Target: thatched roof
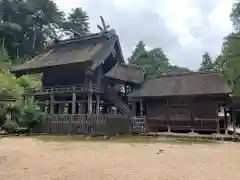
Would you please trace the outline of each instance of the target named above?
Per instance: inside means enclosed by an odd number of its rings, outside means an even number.
[[[146,78],[141,88],[135,90],[129,95],[132,97],[156,97],[173,96],[196,95],[201,95],[224,94],[230,94],[231,90],[230,88],[224,79],[220,74],[212,73],[202,73],[198,72],[196,73],[189,73],[174,75],[167,75],[159,77],[150,77]]]
[[[41,69],[49,67],[64,65],[69,64],[84,63],[88,63],[91,68],[94,69],[106,59],[111,53],[116,51],[120,51],[118,54],[122,57],[118,57],[119,61],[123,61],[121,49],[118,38],[114,31],[110,31],[103,33],[98,33],[78,38],[68,40],[58,41],[54,45],[47,48],[40,54],[34,58],[27,62],[12,69],[12,72],[19,72],[32,71]]]
[[[108,78],[119,80],[124,82],[140,84],[141,83],[144,81],[144,70],[143,72],[142,68],[136,66],[128,65],[120,63],[117,63],[114,68],[113,68],[104,76],[110,77]]]

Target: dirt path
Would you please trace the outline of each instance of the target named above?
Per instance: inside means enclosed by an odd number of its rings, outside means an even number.
[[[143,179],[156,180],[225,180],[240,180],[240,144],[226,143],[228,144],[180,145],[171,145],[163,143],[152,144],[101,142],[48,142],[26,138],[4,138],[0,140],[0,179],[3,180],[43,180],[108,180],[139,180]],[[160,148],[164,152],[159,152]]]

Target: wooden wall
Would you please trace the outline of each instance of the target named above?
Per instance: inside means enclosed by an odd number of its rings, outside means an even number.
[[[176,130],[189,130],[196,129],[194,130],[205,131],[203,130],[209,131],[213,131],[218,129],[218,103],[217,99],[213,98],[203,97],[202,98],[196,97],[168,97],[170,98],[149,99],[145,101],[147,121],[149,125],[154,131],[165,130],[170,128]]]
[[[51,68],[45,70],[43,74],[42,81],[44,87],[58,86],[67,85],[80,84],[84,84],[85,82],[86,76],[86,72],[84,69],[69,67],[56,67],[58,66]]]

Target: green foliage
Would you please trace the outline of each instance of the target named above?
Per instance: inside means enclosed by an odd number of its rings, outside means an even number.
[[[230,16],[234,27],[236,31],[239,31],[240,29],[240,2],[235,2],[232,7],[232,11]]]
[[[39,1],[27,0],[0,0],[0,10],[1,14],[0,19],[0,41],[5,41],[5,46],[12,60],[15,60],[19,58],[31,57],[44,48],[46,41],[55,37],[56,37],[56,31],[63,19],[63,12],[59,11],[55,3],[51,0],[43,0]]]
[[[26,103],[22,101],[19,101],[14,104],[5,108],[5,112],[3,112],[4,114],[5,115],[9,113],[11,114],[11,119],[5,118],[2,122],[4,130],[5,129],[9,132],[15,132],[19,129],[24,127],[28,129],[32,128],[39,124],[44,120],[45,116],[46,115],[42,112],[41,112],[40,108],[31,103],[28,102]]]
[[[47,43],[50,42],[56,38],[58,38],[57,32],[62,29],[67,30],[71,29],[81,33],[83,35],[89,32],[89,25],[87,13],[81,8],[77,8],[73,9],[66,19],[65,14],[59,10],[57,6],[53,0],[0,0],[0,43],[4,42],[6,50],[9,53],[10,59],[13,65],[19,64],[23,62],[23,61],[36,55],[37,53],[42,51]],[[74,36],[78,36],[75,33]]]
[[[187,73],[192,71],[188,69],[188,68],[176,66],[174,65],[173,65],[169,67],[169,72],[172,73],[178,74],[179,73]]]
[[[202,57],[202,61],[201,66],[199,70],[200,71],[210,71],[214,69],[214,63],[213,63],[211,58],[208,52],[205,52]]]
[[[146,75],[157,75],[169,73],[176,73],[187,72],[191,71],[186,68],[176,66],[172,66],[169,62],[169,61],[166,55],[162,49],[160,48],[156,48],[149,51],[148,52],[145,48],[145,45],[143,41],[139,41],[132,55],[129,59],[129,64],[133,64],[142,67],[144,70]]]
[[[63,23],[63,28],[67,30],[71,29],[81,34],[81,35],[85,35],[90,32],[89,22],[89,18],[86,12],[81,8],[76,8],[71,10],[73,11],[68,15],[67,20],[67,21]],[[79,35],[75,33],[74,32],[74,37],[78,37]]]
[[[145,48],[145,43],[143,41],[139,41],[136,46],[135,50],[132,52],[132,56],[128,59],[130,65],[131,64],[137,64],[138,58],[142,55],[146,55],[147,51]]]
[[[224,75],[232,88],[234,94],[236,95],[240,95],[240,55],[239,51],[240,47],[240,2],[237,2],[233,4],[233,6],[231,16],[231,18],[233,25],[235,29],[235,32],[232,32],[229,36],[225,38],[223,43],[221,52],[219,56],[216,59],[214,63],[215,69],[216,70],[224,74]]]
[[[32,128],[37,125],[41,123],[45,117],[44,115],[45,115],[38,107],[30,103],[26,103],[21,110],[19,122],[19,125],[22,127],[28,127],[29,129]]]

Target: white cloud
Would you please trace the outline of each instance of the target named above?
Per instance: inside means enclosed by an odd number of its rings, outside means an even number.
[[[112,28],[114,28],[119,35],[125,57],[130,56],[133,48],[139,40],[144,40],[148,47],[162,47],[167,54],[171,63],[195,69],[199,67],[201,60],[201,56],[204,51],[207,51],[214,56],[219,53],[223,37],[232,31],[231,20],[230,22],[229,15],[233,1],[234,0],[150,0],[94,0],[55,0],[60,9],[69,12],[72,8],[81,6],[86,10],[90,18],[91,25],[91,29],[95,31],[97,30],[96,26],[100,21],[99,16],[102,15]]]

